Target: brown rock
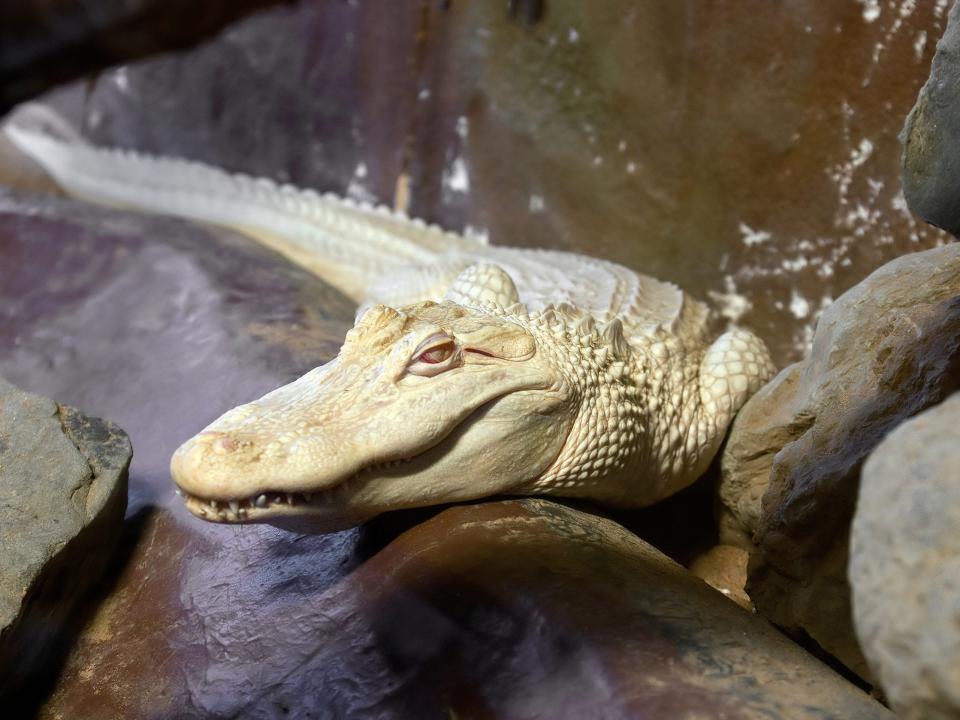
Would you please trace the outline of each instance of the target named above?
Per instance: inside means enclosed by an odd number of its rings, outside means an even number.
[[[542,500],[489,503],[453,508],[406,532],[342,580],[326,570],[350,559],[356,533],[303,538],[279,532],[184,528],[164,512],[147,522],[133,566],[151,569],[131,572],[94,618],[62,683],[40,717],[111,715],[126,717],[316,717],[441,718],[445,717],[658,718],[888,718],[890,713],[754,616],[733,604],[616,524]],[[149,603],[151,622],[142,622],[143,603]]]
[[[869,664],[899,716],[909,720],[946,720],[960,716],[960,539],[956,530],[960,527],[960,394],[955,394],[940,405],[923,412],[898,427],[872,452],[863,468],[861,486],[851,533],[850,579],[856,630]]]
[[[753,535],[759,524],[762,511],[762,499],[769,486],[771,469],[774,455],[808,429],[813,419],[792,401],[805,396],[797,388],[803,373],[803,363],[796,363],[787,367],[757,393],[739,412],[735,418],[721,456],[721,481],[718,487],[718,495],[721,505],[720,533],[722,542],[748,549],[753,549]]]
[[[51,649],[65,636],[65,625],[78,603],[100,579],[117,544],[127,497],[127,468],[132,453],[127,434],[111,423],[87,416],[42,397],[21,391],[0,377],[0,548],[4,557],[0,567],[0,700],[6,701],[48,663]]]
[[[742,607],[752,611],[753,605],[745,590],[749,554],[743,548],[722,544],[714,547],[696,558],[690,566],[690,571]]]
[[[863,460],[893,427],[960,387],[960,244],[905,256],[885,265],[830,306],[819,321],[811,358],[785,369],[773,383],[749,401],[734,426],[722,462],[723,472],[721,496],[742,527],[754,532],[755,546],[747,589],[759,612],[785,628],[804,632],[858,673],[868,674],[852,629],[846,573],[848,536]],[[766,476],[770,480],[758,513],[756,501]]]
[[[525,4],[450,2],[307,3],[273,9],[235,25],[219,39],[182,55],[165,56],[101,75],[77,88],[74,103],[85,128],[96,141],[189,157],[243,172],[392,203],[400,186],[408,189],[410,212],[455,230],[468,225],[487,230],[495,243],[569,249],[609,258],[715,300],[767,338],[779,363],[803,357],[821,307],[883,263],[905,252],[932,247],[945,236],[911,217],[900,193],[898,132],[922,82],[946,19],[944,3],[907,0],[876,4],[796,0],[788,4],[662,0],[611,5],[554,1]]]

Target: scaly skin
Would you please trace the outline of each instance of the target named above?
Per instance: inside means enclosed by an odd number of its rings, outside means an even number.
[[[611,263],[568,253],[487,246],[479,239],[454,235],[394,213],[177,160],[150,158],[91,147],[51,110],[30,106],[17,112],[3,129],[70,193],[99,202],[163,212],[234,227],[269,244],[358,299],[365,307],[336,359],[260,399],[226,413],[176,451],[170,469],[191,513],[214,522],[266,522],[296,530],[331,531],[354,525],[385,511],[506,494],[538,494],[582,497],[617,506],[647,506],[693,482],[710,463],[736,410],[775,370],[763,342],[747,330],[734,329],[715,337],[707,308],[674,287]]]

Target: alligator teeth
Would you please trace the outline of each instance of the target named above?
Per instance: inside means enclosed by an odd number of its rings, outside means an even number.
[[[267,496],[264,494],[260,494],[256,499],[254,503],[258,508],[263,508],[267,506]]]
[[[239,515],[240,508],[240,504],[238,500],[230,500],[228,503],[231,510],[234,514]]]
[[[175,486],[175,494],[178,496],[183,497],[183,492],[179,487]]]
[[[294,497],[292,493],[287,493],[286,496],[287,504],[291,506],[294,504]]]
[[[207,517],[207,512],[205,508],[201,507],[199,508],[199,512],[203,517]]]

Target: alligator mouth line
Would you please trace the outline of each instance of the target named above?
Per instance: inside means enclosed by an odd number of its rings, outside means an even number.
[[[175,485],[175,493],[182,497],[189,511],[209,521],[218,522],[242,522],[252,519],[251,513],[255,515],[264,510],[299,508],[315,508],[321,510],[332,505],[339,494],[343,494],[349,487],[366,480],[366,476],[377,471],[394,468],[412,461],[416,457],[376,463],[361,469],[348,479],[324,490],[310,493],[294,493],[269,490],[241,498],[207,498],[190,493]]]

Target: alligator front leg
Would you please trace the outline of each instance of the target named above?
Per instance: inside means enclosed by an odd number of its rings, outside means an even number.
[[[748,330],[737,328],[724,333],[707,348],[700,365],[699,378],[700,408],[699,420],[696,426],[701,456],[706,460],[700,464],[705,466],[715,454],[734,416],[747,400],[774,376],[776,369],[765,343],[757,336]]]

